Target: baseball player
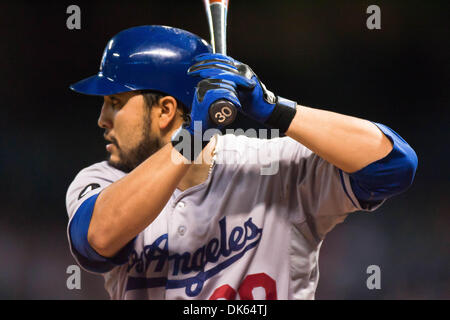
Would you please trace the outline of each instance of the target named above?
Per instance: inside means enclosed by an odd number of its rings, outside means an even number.
[[[382,124],[300,105],[293,101],[276,96],[265,87],[249,66],[227,56],[212,53],[211,47],[202,39],[184,30],[161,26],[141,26],[122,31],[107,43],[98,74],[72,85],[72,89],[83,94],[103,96],[104,100],[98,121],[106,140],[107,161],[96,163],[80,171],[68,188],[66,202],[69,219],[67,231],[71,253],[84,270],[104,275],[106,290],[113,299],[314,299],[319,276],[318,258],[321,245],[327,233],[353,211],[373,211],[387,199],[406,190],[412,183],[417,166],[417,157],[414,151],[396,132]],[[242,116],[279,131],[284,136],[267,140],[232,134],[218,134],[218,127],[208,118],[209,105],[223,98],[234,103]]]

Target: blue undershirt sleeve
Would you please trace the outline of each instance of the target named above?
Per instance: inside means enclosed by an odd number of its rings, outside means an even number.
[[[77,210],[70,224],[69,231],[72,248],[82,266],[87,270],[100,273],[108,272],[117,265],[122,265],[128,261],[128,256],[134,248],[134,239],[118,252],[117,255],[111,258],[104,257],[98,254],[90,245],[87,239],[87,235],[96,200],[99,194],[96,194],[85,200]]]
[[[370,164],[356,172],[350,174],[350,181],[353,192],[359,201],[362,207],[366,207],[382,201],[407,190],[412,183],[414,178],[418,163],[418,159],[415,152],[404,139],[403,139],[393,130],[382,124],[374,123],[390,140],[393,145],[392,151],[385,157]]]

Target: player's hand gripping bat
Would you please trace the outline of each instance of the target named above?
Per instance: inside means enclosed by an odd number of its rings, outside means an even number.
[[[227,20],[228,0],[204,0],[207,17],[211,38],[211,44],[215,53],[218,53],[226,55],[226,34]],[[211,119],[215,124],[223,126],[230,124],[235,120],[238,111],[233,103],[227,100],[223,99],[215,102],[209,107],[209,115]]]

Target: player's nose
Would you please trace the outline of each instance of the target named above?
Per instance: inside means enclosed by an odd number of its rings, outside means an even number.
[[[100,128],[107,129],[111,129],[113,125],[113,123],[111,115],[111,108],[108,107],[106,103],[103,103],[99,118],[98,119],[98,125]]]

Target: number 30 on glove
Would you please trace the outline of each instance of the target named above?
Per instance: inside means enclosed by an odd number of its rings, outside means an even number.
[[[193,161],[209,141],[204,134],[206,130],[213,128],[222,128],[221,120],[229,114],[228,105],[233,103],[237,108],[241,108],[241,104],[237,96],[236,87],[235,83],[231,81],[223,79],[218,79],[211,77],[202,80],[198,83],[193,100],[190,116],[190,120],[182,125],[172,136],[172,145],[178,150],[184,149],[186,151],[180,153],[189,160]],[[211,121],[209,111],[211,105],[218,102],[220,103],[221,109],[216,113],[215,118],[217,119],[216,123]],[[186,135],[190,137],[189,146],[184,145],[180,145],[186,137]]]

